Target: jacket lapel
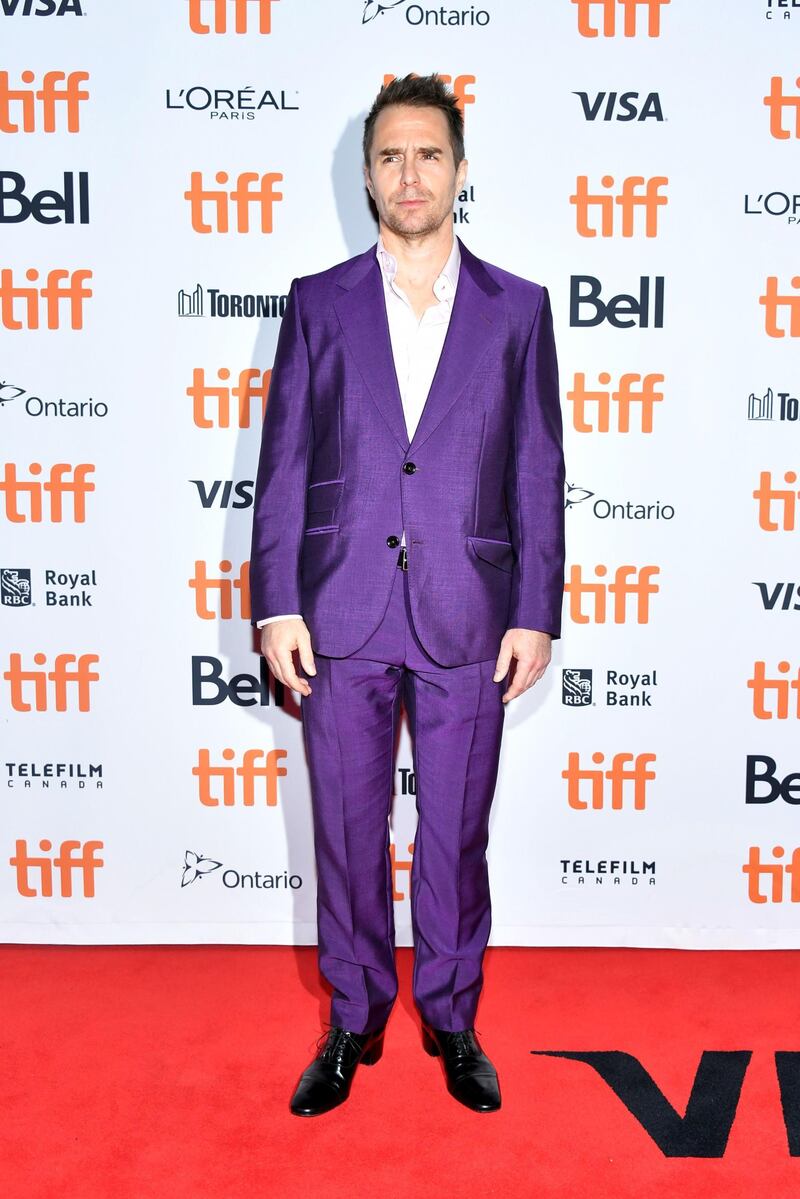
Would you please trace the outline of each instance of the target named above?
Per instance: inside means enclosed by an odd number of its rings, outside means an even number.
[[[502,326],[505,307],[502,288],[486,271],[481,260],[471,253],[459,237],[461,261],[455,298],[443,347],[425,404],[413,437],[409,443],[390,339],[381,272],[375,253],[376,242],[338,282],[346,290],[334,303],[345,339],[374,401],[404,452],[418,448],[432,433],[460,396],[485,353]]]

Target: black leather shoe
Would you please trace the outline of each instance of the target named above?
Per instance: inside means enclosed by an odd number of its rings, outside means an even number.
[[[453,1097],[470,1109],[481,1112],[495,1111],[501,1107],[501,1098],[497,1073],[492,1063],[482,1050],[474,1029],[455,1031],[434,1029],[423,1020],[422,1025],[424,1049],[432,1056],[441,1056],[448,1090]]]
[[[314,1059],[303,1073],[290,1103],[292,1113],[303,1116],[315,1116],[328,1111],[342,1103],[348,1098],[355,1069],[360,1062],[369,1065],[376,1063],[382,1055],[386,1025],[381,1028],[367,1033],[351,1032],[339,1026],[329,1027]]]

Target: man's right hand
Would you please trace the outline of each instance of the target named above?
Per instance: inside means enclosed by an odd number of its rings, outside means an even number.
[[[286,686],[307,696],[311,694],[311,688],[308,682],[297,674],[294,668],[293,651],[297,648],[302,667],[308,674],[315,675],[316,671],[312,649],[310,633],[304,621],[298,618],[287,618],[270,622],[261,629],[261,652],[266,659],[273,675]]]

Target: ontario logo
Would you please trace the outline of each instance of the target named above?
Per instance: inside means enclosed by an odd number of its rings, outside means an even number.
[[[223,868],[222,862],[187,849],[185,853],[181,881],[182,888],[212,875],[219,878],[224,888],[232,889],[297,890],[303,886],[303,878],[297,874],[289,875],[286,871],[276,874],[267,874],[259,871],[244,873],[233,867]],[[216,875],[217,870],[222,870],[222,875]]]
[[[436,8],[426,8],[419,4],[413,4],[406,0],[363,0],[362,24],[366,24],[397,10],[402,12],[408,24],[414,26],[485,26],[490,23],[491,15],[487,10],[473,6],[468,8],[450,9],[443,6]]]

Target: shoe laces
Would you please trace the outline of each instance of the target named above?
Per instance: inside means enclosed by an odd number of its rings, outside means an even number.
[[[462,1056],[471,1055],[476,1052],[480,1052],[480,1047],[477,1042],[474,1029],[470,1029],[451,1032],[448,1034],[447,1043],[448,1052],[455,1056]]]
[[[316,1056],[318,1059],[344,1065],[349,1054],[356,1056],[361,1052],[362,1046],[347,1029],[336,1026],[331,1026],[317,1039],[317,1052]]]

